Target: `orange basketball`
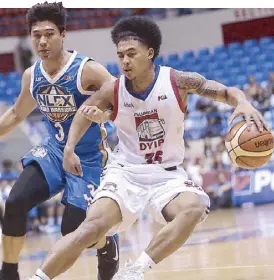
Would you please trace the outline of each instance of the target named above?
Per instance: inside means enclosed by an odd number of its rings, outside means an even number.
[[[268,162],[272,155],[273,151],[273,136],[271,132],[266,129],[263,130],[263,132],[259,132],[257,128],[255,123],[252,121],[251,131],[247,130],[247,123],[243,120],[235,124],[234,124],[228,133],[225,138],[225,142],[226,148],[232,163],[238,167],[248,169],[256,168],[261,166]]]

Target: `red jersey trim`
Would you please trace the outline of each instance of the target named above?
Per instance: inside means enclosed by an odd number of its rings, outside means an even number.
[[[113,109],[112,120],[113,122],[116,118],[118,113],[118,100],[119,84],[119,80],[121,79],[117,79],[115,82],[114,87],[114,100]]]
[[[176,70],[172,69],[170,71],[170,78],[173,90],[175,95],[180,108],[183,113],[186,114],[187,110],[187,106],[183,104],[179,91],[179,89],[176,84],[175,77],[175,71]]]

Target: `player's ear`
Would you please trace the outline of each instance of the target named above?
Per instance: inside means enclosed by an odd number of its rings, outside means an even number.
[[[148,51],[148,57],[149,59],[153,59],[154,55],[154,49],[153,48],[149,48]]]
[[[66,30],[63,30],[62,34],[61,32],[61,37],[64,39],[66,36]]]

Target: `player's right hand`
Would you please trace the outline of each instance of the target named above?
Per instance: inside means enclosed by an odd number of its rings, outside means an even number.
[[[70,150],[65,148],[64,153],[63,163],[63,167],[65,171],[77,176],[83,176],[82,166],[81,165],[80,158],[76,155],[74,151]]]
[[[91,121],[98,123],[103,123],[109,121],[110,119],[111,114],[110,111],[105,111],[105,112],[101,110],[96,106],[94,106],[82,105],[79,110],[80,114]]]

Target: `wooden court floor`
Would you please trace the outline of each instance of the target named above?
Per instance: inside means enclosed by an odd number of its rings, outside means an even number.
[[[222,210],[212,211],[206,222],[200,226],[196,228],[195,232],[188,241],[181,249],[158,265],[150,272],[146,274],[145,279],[150,280],[243,280],[274,280],[274,204],[267,205],[244,209]],[[157,231],[160,228],[148,219],[138,223],[130,231],[120,236],[121,244],[121,263],[130,258],[136,258],[144,247],[148,244],[153,232]],[[55,241],[60,236],[56,234],[54,235],[44,235],[33,237],[28,237],[26,245],[22,253],[20,268],[21,278],[31,275],[40,264],[47,250]],[[61,276],[57,277],[58,280],[78,280],[96,279],[96,258],[94,255],[95,251],[90,250],[84,253],[70,270]]]

